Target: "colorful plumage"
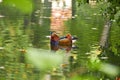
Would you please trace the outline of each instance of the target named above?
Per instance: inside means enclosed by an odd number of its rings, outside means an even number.
[[[71,34],[67,34],[65,38],[61,39],[59,39],[58,43],[60,44],[58,45],[67,46],[72,46],[72,38]]]
[[[51,35],[50,41],[51,43],[51,45],[58,45],[67,46],[71,46],[72,44],[72,38],[71,34],[68,34],[64,37],[60,38],[57,34],[53,32]]]
[[[79,38],[71,36],[71,34],[66,34],[68,35],[60,37],[55,33],[57,32],[51,32],[50,39],[51,50],[57,51],[59,49],[63,49],[67,51],[67,52],[71,50],[72,46],[72,44],[75,42],[73,41]]]

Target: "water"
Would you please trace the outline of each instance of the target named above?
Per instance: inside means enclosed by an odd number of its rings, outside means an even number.
[[[101,57],[97,57],[100,52],[98,49],[99,45],[99,41],[101,36],[102,28],[103,25],[104,27],[104,20],[99,13],[100,7],[96,7],[92,8],[87,4],[86,5],[82,5],[78,10],[76,14],[76,18],[72,19],[71,18],[71,6],[69,5],[65,7],[58,5],[61,7],[56,6],[51,10],[52,12],[51,19],[51,24],[44,24],[44,26],[40,26],[37,24],[30,26],[27,31],[26,29],[27,34],[26,35],[24,31],[21,30],[23,29],[22,18],[18,19],[18,21],[14,20],[10,21],[9,19],[1,19],[0,30],[1,30],[0,39],[1,43],[0,44],[0,58],[0,71],[1,77],[0,75],[0,80],[4,80],[9,79],[9,80],[14,79],[19,79],[28,80],[26,79],[33,80],[38,80],[45,75],[46,80],[50,80],[51,77],[53,80],[62,79],[71,79],[75,76],[79,74],[80,77],[76,79],[85,80],[85,79],[92,80],[106,79],[110,78],[108,75],[113,76],[112,72],[116,74],[117,67],[110,64],[105,64],[103,65],[102,61],[103,62],[108,62],[115,63],[115,64],[119,63],[119,57],[113,56],[112,54],[108,56],[106,55],[105,55]],[[41,50],[46,52],[46,54],[50,52],[54,56],[53,54],[59,53],[63,54],[63,60],[61,64],[57,66],[53,66],[53,68],[47,71],[41,70],[34,65],[30,62],[26,62],[25,54],[27,54],[26,52],[26,48],[28,45],[29,42],[29,47],[34,47],[39,55],[41,55],[38,53],[42,53]],[[56,31],[59,36],[64,36],[68,33],[69,33],[78,38],[76,42],[71,46],[62,46],[57,49],[53,52],[54,48],[51,52],[50,40],[49,38],[51,30]],[[36,56],[39,58],[34,58],[38,64],[39,66],[40,59],[43,57]],[[49,63],[45,62],[45,66]],[[51,61],[52,60],[56,61],[52,57]],[[62,1],[59,3],[63,5]],[[31,40],[28,40],[29,36]],[[55,48],[57,47],[55,46],[51,46]],[[108,73],[110,69],[111,71],[110,73]],[[110,65],[110,68],[106,67],[109,67],[108,65]],[[45,19],[43,20],[47,20],[49,19]],[[56,60],[59,58],[55,58]],[[34,54],[32,55],[35,55],[35,51]],[[106,54],[105,51],[104,54]],[[47,60],[49,60],[48,57]],[[36,33],[33,32],[35,31]]]
[[[101,36],[102,28],[101,26],[104,26],[104,20],[99,13],[92,8],[88,8],[87,4],[86,6],[81,7],[79,11],[77,12],[80,14],[76,14],[79,16],[72,20],[69,18],[67,23],[66,21],[64,25],[62,21],[61,18],[62,15],[58,13],[61,12],[59,8],[55,11],[57,12],[55,16],[57,15],[56,21],[57,25],[51,23],[50,32],[51,30],[56,31],[59,36],[63,36],[67,34],[67,33],[71,33],[73,36],[77,36],[78,38],[78,39],[74,45],[78,47],[74,49],[75,48],[63,47],[59,48],[55,51],[53,52],[55,53],[63,51],[64,57],[63,62],[61,65],[50,70],[52,72],[45,76],[45,78],[49,80],[50,78],[54,80],[63,78],[64,79],[68,79],[80,74],[79,80],[80,79],[82,80],[87,79],[88,76],[90,80],[97,80],[101,78],[105,79],[109,79],[113,80],[109,77],[109,73],[107,73],[104,69],[108,67],[107,65],[101,68],[100,67],[101,72],[100,70],[99,72],[99,68],[102,63],[103,62],[107,62],[109,60],[113,63],[115,63],[110,60],[109,56],[103,55],[105,56],[100,57],[100,59],[96,56],[98,55],[100,51],[98,50],[97,50],[99,46],[99,41]],[[46,38],[46,36],[50,36],[49,31],[48,33],[46,29],[44,35],[42,31],[41,34],[42,38],[40,40],[41,45],[40,47],[41,49],[50,50],[51,52],[50,39],[48,38]],[[116,73],[117,68],[115,66],[115,69],[109,68],[112,71]],[[68,49],[68,52],[65,50]],[[89,13],[89,9],[91,10]],[[114,75],[112,74],[110,73],[110,75]],[[83,9],[86,8],[88,9]],[[63,26],[58,26],[61,25]],[[85,77],[82,76],[84,75]],[[61,21],[59,21],[60,19]],[[106,76],[107,74],[107,78]],[[54,20],[53,21],[54,23]],[[117,61],[116,62],[117,64]]]
[[[69,8],[58,8],[60,7],[54,8],[52,10],[52,14],[50,30],[55,31],[59,36],[63,36],[67,34],[68,33],[72,34],[73,36],[77,36],[78,38],[78,39],[74,45],[72,45],[77,47],[75,48],[69,47],[65,47],[57,48],[56,46],[50,46],[48,38],[44,39],[45,43],[47,43],[47,45],[45,49],[47,49],[51,50],[51,47],[53,48],[54,47],[52,50],[55,50],[55,52],[64,51],[64,56],[62,66],[62,71],[61,68],[56,68],[54,76],[55,75],[57,76],[58,73],[62,73],[61,77],[62,76],[64,76],[69,79],[69,78],[78,74],[92,76],[96,75],[97,76],[101,73],[99,72],[94,72],[90,67],[95,67],[92,69],[97,69],[97,68],[89,62],[92,60],[98,60],[98,61],[100,60],[96,57],[99,52],[97,50],[99,46],[99,39],[102,31],[102,27],[100,27],[104,25],[104,19],[100,17],[102,16],[98,14],[100,13],[94,10],[97,10],[97,8],[91,8],[87,5],[80,7],[80,10],[75,14],[77,15],[76,18],[72,19],[71,13],[71,9]],[[93,53],[96,55],[91,55],[90,57],[91,52],[89,51],[93,50]],[[92,72],[88,72],[91,70],[92,70]],[[101,76],[97,77],[99,78],[101,78]],[[89,68],[91,69],[89,71],[88,67]],[[99,63],[95,65],[99,65]],[[66,16],[65,14],[67,14],[67,16]],[[49,36],[49,35],[50,34],[46,35]],[[68,51],[65,50],[69,49],[68,50]],[[96,78],[96,77],[94,77],[92,78]],[[53,72],[54,74],[54,69]],[[65,18],[67,17],[67,19]],[[42,46],[41,48],[43,48]],[[83,77],[82,79],[84,79]],[[89,11],[90,10],[92,11]],[[66,21],[68,22],[65,22]],[[96,48],[93,48],[94,47]],[[88,53],[90,54],[87,54]]]

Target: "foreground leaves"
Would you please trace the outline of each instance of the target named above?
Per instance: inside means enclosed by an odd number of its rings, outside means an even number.
[[[61,54],[57,54],[49,51],[48,50],[38,49],[37,49],[32,48],[28,49],[26,56],[28,60],[28,62],[32,63],[41,70],[52,69],[54,67],[59,66],[62,62],[62,58],[63,58]]]

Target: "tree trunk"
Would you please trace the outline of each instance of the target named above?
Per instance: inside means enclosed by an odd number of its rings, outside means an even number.
[[[75,16],[76,10],[76,0],[72,0],[72,16]]]
[[[106,24],[104,26],[103,30],[100,41],[100,47],[103,48],[107,48],[108,46],[108,40],[110,29],[111,25],[111,21],[110,21],[106,22]]]

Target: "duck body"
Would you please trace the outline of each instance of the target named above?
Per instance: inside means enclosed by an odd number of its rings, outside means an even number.
[[[52,33],[50,36],[50,43],[51,49],[52,51],[56,51],[60,49],[65,50],[68,52],[73,48],[74,50],[74,48],[73,44],[76,39],[79,39],[76,37],[71,36],[71,34],[67,34],[66,36],[59,37],[56,33]]]
[[[51,34],[50,44],[53,45],[68,46],[72,46],[72,36],[69,34],[68,34],[64,37],[60,38],[57,34],[53,33],[54,34]]]
[[[58,41],[54,40],[51,40],[50,43],[52,45],[57,45],[64,46],[68,46],[72,45],[72,40],[66,39],[67,38],[63,39],[59,39]]]
[[[62,38],[64,39],[60,39],[58,42],[59,45],[64,46],[72,46],[72,39],[66,38]]]

